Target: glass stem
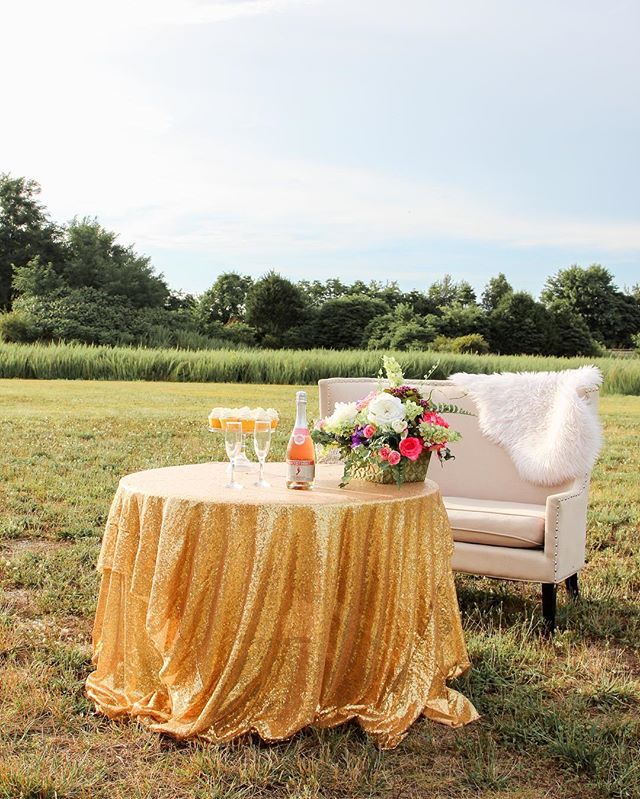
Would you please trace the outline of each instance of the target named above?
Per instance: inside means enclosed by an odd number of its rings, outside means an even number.
[[[231,484],[233,485],[235,482],[235,477],[234,473],[235,467],[235,458],[231,458],[230,460],[231,470]]]
[[[265,463],[264,459],[260,459],[259,464],[259,481],[261,484],[264,480],[263,474],[264,468],[264,463]]]

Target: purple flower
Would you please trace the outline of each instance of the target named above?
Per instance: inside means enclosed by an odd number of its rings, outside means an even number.
[[[366,437],[362,429],[358,427],[354,432],[351,437],[351,448],[354,449],[362,445]]]

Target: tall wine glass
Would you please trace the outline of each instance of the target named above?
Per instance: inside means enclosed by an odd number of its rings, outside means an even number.
[[[230,482],[226,484],[225,488],[236,489],[243,489],[242,485],[235,481],[235,466],[236,460],[241,451],[243,434],[242,431],[242,423],[239,421],[228,421],[223,423],[223,428],[226,453],[230,461],[231,467],[231,471]]]
[[[254,485],[261,488],[271,488],[270,483],[264,480],[264,466],[269,451],[272,433],[271,421],[255,421],[254,434],[254,449],[259,462],[259,476]]]

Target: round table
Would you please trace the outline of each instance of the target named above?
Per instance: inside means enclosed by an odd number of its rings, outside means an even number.
[[[109,718],[128,714],[139,718],[153,729],[181,738],[199,736],[218,743],[254,730],[267,741],[286,739],[308,724],[327,728],[353,718],[384,748],[394,748],[420,714],[456,727],[478,718],[471,702],[445,684],[469,668],[450,563],[453,545],[447,517],[437,485],[429,480],[400,487],[359,483],[340,490],[341,465],[319,465],[313,491],[286,490],[284,464],[268,464],[264,474],[272,489],[255,489],[252,475],[242,475],[245,491],[226,489],[226,463],[208,463],[145,471],[122,478],[111,508],[99,560],[102,578],[93,636],[95,669],[87,681],[87,694]]]

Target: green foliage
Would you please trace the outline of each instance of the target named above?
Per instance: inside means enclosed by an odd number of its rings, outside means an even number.
[[[41,296],[26,295],[17,299],[14,304],[15,309],[25,315],[39,332],[39,338],[47,340],[58,340],[105,344],[132,343],[135,339],[138,321],[135,315],[133,306],[126,300],[120,298],[116,301],[106,293],[90,287],[82,287],[64,292]]]
[[[238,322],[244,318],[247,294],[253,284],[252,277],[240,275],[234,272],[221,273],[211,287],[201,295],[197,302],[195,313],[199,328],[202,333],[213,335],[219,324],[225,325],[231,322]]]
[[[256,330],[259,338],[265,346],[280,347],[285,332],[299,323],[303,318],[306,306],[303,292],[297,285],[273,271],[254,283],[247,292],[245,321]]]
[[[492,351],[504,354],[542,354],[548,351],[548,345],[551,333],[551,323],[549,315],[545,307],[526,292],[507,293],[500,301],[490,318],[489,339]]]
[[[123,297],[135,308],[152,307],[162,307],[170,294],[165,281],[154,273],[149,257],[137,255],[132,248],[118,244],[116,234],[103,228],[94,218],[73,219],[65,233],[66,255],[61,273],[67,286],[76,289],[88,287],[98,289],[108,295]]]
[[[493,277],[488,281],[482,294],[481,304],[485,311],[490,312],[496,309],[502,298],[508,294],[513,292],[513,288],[508,281],[505,275],[501,272],[495,277]]]
[[[15,268],[26,266],[38,257],[45,263],[61,264],[63,251],[60,229],[51,223],[44,207],[37,199],[41,188],[35,181],[22,178],[13,178],[8,174],[0,174],[0,310],[8,310],[12,307],[13,292],[12,281]]]
[[[0,314],[0,341],[19,343],[29,343],[38,340],[40,334],[40,330],[34,323],[28,314],[16,310]]]
[[[476,305],[465,306],[456,302],[451,305],[442,308],[440,314],[427,317],[429,321],[440,335],[456,338],[462,336],[472,334],[479,334],[484,335],[487,331],[488,324],[486,315],[482,308]]]
[[[565,301],[555,300],[548,307],[550,318],[550,341],[547,349],[554,355],[560,356],[599,355],[599,348],[594,340],[584,319]]]
[[[640,285],[619,292],[609,271],[596,263],[587,269],[574,265],[548,278],[540,302],[524,292],[515,292],[502,272],[488,281],[479,304],[472,286],[447,274],[424,290],[402,291],[396,281],[355,281],[349,285],[338,278],[293,283],[272,270],[259,280],[233,272],[221,273],[199,299],[169,290],[162,276],[155,273],[148,258],[117,242],[117,236],[92,218],[75,219],[65,227],[54,226],[38,199],[39,185],[32,181],[0,175],[0,312],[15,307],[18,315],[5,317],[1,324],[5,341],[61,340],[111,344],[125,343],[204,350],[217,346],[279,348],[375,349],[420,350],[428,346],[445,351],[470,348],[485,353],[487,340],[491,351],[510,354],[599,355],[603,347],[630,348],[640,328]]]
[[[455,353],[485,354],[489,352],[489,345],[485,338],[480,334],[476,333],[466,335],[454,338],[451,342],[451,351]]]
[[[567,305],[583,319],[592,336],[607,347],[624,346],[630,344],[630,335],[640,329],[640,304],[634,296],[622,294],[614,284],[612,274],[600,264],[593,264],[586,269],[573,265],[548,278],[541,295],[541,300],[548,306],[558,301]]]
[[[327,349],[357,349],[367,346],[366,328],[374,319],[387,313],[388,308],[382,300],[363,295],[349,295],[330,300],[324,303],[317,313],[311,328],[312,332],[310,338],[314,346],[323,347]]]
[[[465,353],[472,354],[485,354],[489,352],[489,345],[485,338],[480,334],[470,334],[453,338],[441,335],[437,336],[430,345],[429,349],[438,352]]]
[[[408,304],[399,304],[394,311],[375,318],[367,327],[364,334],[368,349],[388,349],[401,350],[424,349],[435,337],[436,333],[434,327],[424,318],[415,313],[412,306]]]
[[[427,295],[430,302],[437,308],[444,308],[457,304],[462,306],[473,305],[476,301],[475,293],[470,285],[467,281],[455,282],[450,274],[446,274],[442,279],[433,283],[429,288]]]
[[[106,347],[66,344],[39,344],[25,345],[5,343],[0,345],[0,378],[112,380],[137,380],[215,383],[313,384],[322,378],[372,376],[378,373],[382,352],[369,350],[358,351],[233,349],[228,344],[222,349],[195,352],[172,349],[150,349],[127,347]],[[460,354],[443,352],[439,355],[437,368],[432,375],[433,379],[443,379],[456,372],[493,373],[503,371],[555,371],[592,363],[598,365],[605,375],[604,393],[640,394],[640,359],[594,358],[565,358]],[[423,351],[414,350],[394,353],[408,379],[422,378],[433,365],[434,358],[432,349]]]
[[[65,282],[59,273],[55,271],[51,263],[42,263],[40,256],[36,256],[25,266],[15,268],[13,274],[13,293],[19,296],[29,295],[42,297],[64,290]]]

